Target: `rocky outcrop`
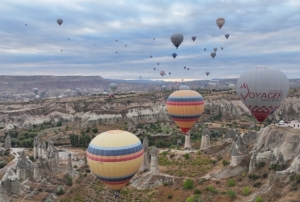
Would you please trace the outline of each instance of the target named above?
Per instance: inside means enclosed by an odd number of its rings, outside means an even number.
[[[231,155],[230,166],[237,166],[247,154],[247,148],[242,139],[240,135],[237,135],[235,143],[233,145]]]
[[[3,177],[0,182],[0,189],[4,189],[7,194],[19,194],[21,186],[19,178],[17,176],[11,168],[9,168],[6,172],[6,173]]]
[[[203,150],[209,147],[210,147],[210,133],[208,129],[206,128],[204,128],[202,132],[201,144],[200,149]]]

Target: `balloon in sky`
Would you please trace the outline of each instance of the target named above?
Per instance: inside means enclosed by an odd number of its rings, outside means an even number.
[[[155,38],[152,39],[155,40]]]
[[[228,89],[233,90],[235,89],[235,85],[233,84],[229,84],[228,87]]]
[[[196,40],[196,36],[192,36],[192,40],[195,41]]]
[[[184,133],[188,132],[190,128],[194,125],[204,111],[204,100],[202,96],[197,92],[192,90],[180,90],[174,92],[168,97],[167,102],[167,109],[170,116],[174,121],[181,129],[183,133]]]
[[[206,51],[206,48],[204,48],[204,51]]]
[[[109,86],[113,93],[114,91],[115,93],[115,91],[117,88],[117,84],[115,83],[110,83],[110,85]]]
[[[24,25],[27,26],[27,24]]]
[[[169,75],[171,75],[171,72],[169,72]]]
[[[207,77],[210,73],[211,72],[206,72]]]
[[[153,70],[156,70],[155,66],[154,68],[153,66]]]
[[[140,75],[140,80],[142,78]]]
[[[221,29],[222,27],[225,23],[225,19],[223,18],[218,18],[216,21],[217,26]]]
[[[39,89],[37,88],[33,88],[32,90],[36,95],[38,93]]]
[[[59,18],[58,20],[57,18],[57,23],[58,23],[60,27],[63,22],[63,20]]]
[[[176,58],[177,54],[175,53],[172,54],[172,55],[174,59]]]
[[[186,69],[189,70],[189,68]]]
[[[179,90],[190,90],[190,87],[186,85],[180,85]]]
[[[86,152],[87,160],[89,166],[93,174],[99,179],[109,188],[116,191],[120,191],[128,183],[138,170],[143,160],[144,150],[143,145],[140,141],[138,137],[131,133],[126,131],[118,130],[111,130],[100,134],[93,138],[88,147]]]
[[[184,69],[186,69],[186,66],[184,66]]]
[[[116,42],[118,41],[117,39]]]
[[[257,120],[259,122],[263,122],[272,111],[279,107],[286,97],[289,90],[289,82],[287,77],[284,73],[279,70],[265,67],[257,67],[257,68],[249,70],[243,73],[238,79],[236,88],[238,95],[243,102]]]
[[[160,75],[162,76],[166,75],[165,71],[160,71]]]
[[[127,45],[124,46],[127,47]]]
[[[221,50],[223,50],[223,47],[221,47]]]
[[[117,50],[116,53],[118,53]]]
[[[229,38],[229,34],[225,34],[226,39],[228,39]]]
[[[152,55],[150,55],[150,58],[152,58]]]
[[[61,51],[62,53],[62,50]]]
[[[211,52],[211,56],[213,59],[216,55],[216,53],[215,52]]]
[[[160,63],[157,63],[158,66]]]
[[[184,38],[182,34],[178,33],[174,33],[173,35],[172,33],[171,40],[172,44],[173,43],[176,48],[180,47],[179,46],[182,42]]]
[[[212,49],[216,52],[217,50],[217,48]]]

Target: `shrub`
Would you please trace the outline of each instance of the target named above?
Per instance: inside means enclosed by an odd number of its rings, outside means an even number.
[[[256,163],[256,167],[261,168],[263,168],[264,167],[266,163],[263,161],[261,163],[260,161],[257,165]]]
[[[90,129],[92,128],[88,127],[87,126],[86,133],[88,133],[92,130]]]
[[[63,195],[65,192],[65,190],[63,186],[59,186],[57,189],[56,194],[59,195]]]
[[[231,199],[237,198],[236,197],[236,193],[234,191],[230,190],[228,190],[227,194],[230,198]]]
[[[69,186],[72,186],[72,177],[73,176],[69,175],[67,177],[67,183],[65,183]]]
[[[78,168],[78,166],[76,165],[74,165],[73,168]]]
[[[261,196],[257,196],[255,199],[255,202],[263,202],[263,200]]]
[[[260,178],[260,176],[255,174],[249,174],[248,177],[250,179],[255,180]]]
[[[225,166],[229,164],[229,162],[225,160],[222,161],[223,166]]]
[[[58,121],[56,125],[58,127],[62,126],[62,121]]]
[[[247,196],[248,195],[249,195],[251,191],[250,187],[246,186],[247,187],[243,187],[242,190],[243,195]]]
[[[227,185],[230,187],[234,187],[236,184],[234,180],[233,179],[229,179],[227,182]]]
[[[214,194],[217,194],[218,192],[214,186],[210,185],[204,188],[206,189],[204,190],[209,191]]]
[[[123,195],[127,195],[129,193],[128,190],[122,189],[120,193]]]
[[[261,182],[257,182],[252,185],[255,187],[260,187],[262,183]]]
[[[98,129],[97,128],[93,128],[92,131],[94,133],[98,133]]]
[[[169,196],[166,198],[171,199],[174,197],[172,195],[167,195]]]
[[[202,178],[198,180],[198,184],[201,185],[203,184],[204,181],[205,183],[206,179],[204,178]]]
[[[86,173],[90,173],[91,172],[90,169],[86,169]]]
[[[199,194],[200,195],[201,194],[201,190],[200,190],[196,188],[195,190],[194,188],[194,194]]]
[[[189,190],[194,188],[194,184],[193,180],[190,179],[186,179],[183,183],[183,189],[188,190]]]
[[[186,153],[182,156],[187,160],[190,158],[190,157],[188,153]]]

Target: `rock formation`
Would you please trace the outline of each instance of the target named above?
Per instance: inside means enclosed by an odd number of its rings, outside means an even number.
[[[70,160],[72,160],[71,157],[71,153],[69,153],[68,156],[68,167],[67,165],[68,169],[67,167],[67,173],[70,175],[74,174],[73,173],[72,161]]]
[[[190,134],[188,131],[185,135],[184,150],[191,150],[191,145]]]
[[[201,144],[200,149],[203,150],[209,147],[210,145],[210,133],[208,129],[206,128],[204,128],[202,132]]]
[[[149,141],[147,137],[146,136],[143,140],[144,156],[142,164],[140,167],[139,171],[142,172],[149,171]]]
[[[157,148],[154,146],[153,146],[150,152],[151,156],[150,172],[150,173],[158,175],[156,174],[161,174],[159,173],[158,160],[158,152],[159,152]]]
[[[242,160],[246,155],[247,154],[247,150],[246,146],[242,140],[240,135],[238,135],[236,139],[236,141],[233,145],[232,151],[231,155],[230,166],[237,166]]]
[[[6,172],[2,179],[1,178],[0,185],[1,189],[3,189],[5,190],[7,194],[18,194],[20,193],[20,189],[21,187],[19,178],[17,176],[11,168],[9,168]]]
[[[29,158],[26,157],[24,150],[21,153],[17,162],[16,168],[17,170],[17,176],[20,181],[21,181],[25,180],[33,175],[31,175],[32,167],[33,163],[32,162]]]
[[[4,149],[8,150],[9,149],[11,148],[11,139],[9,134],[8,134],[5,139]]]

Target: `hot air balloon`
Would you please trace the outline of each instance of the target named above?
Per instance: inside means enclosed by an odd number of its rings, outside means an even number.
[[[215,52],[211,52],[211,56],[213,59],[216,55],[216,53]]]
[[[223,50],[223,47],[221,47],[221,50]]]
[[[118,53],[116,50],[116,55]]]
[[[186,66],[184,66],[184,69],[186,69]]]
[[[215,53],[217,50],[217,48],[212,49],[214,50]]]
[[[152,39],[155,40],[155,38]]]
[[[152,55],[150,55],[150,58],[152,58]]]
[[[228,87],[228,89],[233,90],[235,89],[235,85],[233,84],[229,84]]]
[[[162,85],[161,90],[166,90],[166,86],[164,85]]]
[[[63,20],[59,18],[58,20],[57,18],[57,23],[58,23],[60,27],[63,22]]]
[[[142,78],[140,75],[140,80]]]
[[[24,25],[27,26],[27,24]]]
[[[157,63],[158,66],[160,63]]]
[[[177,54],[175,53],[172,54],[172,55],[174,59],[176,58]]]
[[[174,92],[168,97],[167,102],[167,108],[169,115],[174,121],[181,129],[183,133],[185,133],[189,131],[189,130],[195,123],[199,118],[203,112],[204,110],[204,100],[202,96],[197,92],[192,90],[180,90]]]
[[[160,75],[162,76],[166,75],[165,71],[160,71]]]
[[[192,36],[192,40],[195,41],[196,40],[196,36]]]
[[[210,89],[213,90],[215,90],[219,85],[220,80],[216,79],[211,79],[213,80],[210,80],[208,84]]]
[[[207,77],[210,73],[211,72],[206,72]]]
[[[62,49],[61,52],[63,51]]]
[[[206,51],[206,48],[204,48],[204,51]]]
[[[190,87],[186,85],[182,84],[184,85],[180,85],[179,90],[190,90]]]
[[[154,68],[153,66],[153,70],[156,70],[155,66]]]
[[[36,99],[39,99],[40,97],[40,95],[36,95]]]
[[[118,41],[117,39],[116,42]]]
[[[38,93],[39,89],[37,88],[33,88],[32,90],[36,95]]]
[[[67,39],[70,40],[70,38]]]
[[[93,174],[104,184],[109,188],[115,191],[120,191],[130,180],[135,174],[138,170],[143,160],[144,150],[143,145],[137,136],[129,132],[120,130],[111,130],[100,134],[93,138],[88,147],[86,154],[87,158],[87,162]]]
[[[171,41],[178,50],[179,45],[182,43],[182,42],[184,38],[182,34],[178,33],[175,33],[171,35]]]
[[[221,29],[222,27],[225,23],[225,19],[223,18],[218,18],[216,21],[217,26]]]
[[[225,34],[226,39],[228,39],[229,38],[229,34]]]
[[[110,85],[109,86],[113,93],[114,91],[115,93],[115,91],[117,88],[117,84],[115,83],[110,83]]]
[[[171,72],[169,72],[169,75],[171,75]]]
[[[284,73],[277,69],[273,69],[265,67],[257,67],[257,68],[249,70],[243,73],[239,78],[237,82],[237,91],[238,95],[243,102],[257,120],[259,122],[263,122],[271,112],[279,106],[283,101],[286,97],[289,90],[289,83],[288,79]]]
[[[186,69],[189,70],[189,68]]]

